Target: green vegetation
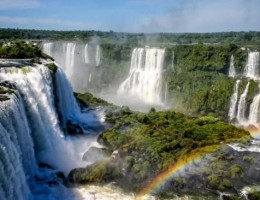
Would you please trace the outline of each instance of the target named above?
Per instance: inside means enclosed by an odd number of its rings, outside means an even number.
[[[129,69],[132,49],[134,48],[133,46],[125,44],[124,45],[116,44],[108,44],[105,43],[101,44],[102,52],[102,60],[100,65],[94,75],[94,77],[92,82],[93,88],[94,86],[94,91],[98,92],[103,90],[104,88],[113,87],[118,87],[118,86],[124,79],[127,74]]]
[[[0,38],[9,40],[20,39],[51,40],[71,40],[90,41],[94,37],[100,38],[101,43],[109,43],[120,44],[125,43],[137,45],[147,45],[166,46],[170,46],[178,44],[195,44],[199,43],[210,44],[229,43],[233,43],[239,45],[243,45],[247,46],[256,45],[260,46],[260,32],[230,32],[208,33],[170,33],[148,34],[139,33],[135,34],[131,33],[119,33],[111,31],[107,32],[97,31],[89,30],[91,31],[61,31],[39,30],[12,29],[11,29],[0,29]]]
[[[243,175],[243,168],[239,165],[236,164],[230,167],[231,176],[234,177],[232,178],[238,177]]]
[[[47,64],[47,66],[52,73],[55,74],[55,72],[56,72],[58,67],[53,63],[49,63],[51,64]]]
[[[167,49],[166,53],[165,64],[166,70],[164,74],[165,79],[169,87],[169,93],[174,109],[181,112],[201,115],[208,114],[216,116],[221,116],[225,118],[229,107],[230,98],[234,88],[235,80],[232,78],[227,77],[231,55],[234,55],[236,72],[242,73],[244,69],[248,51],[242,49],[236,45],[232,44],[206,45],[198,44],[196,45],[181,45],[170,48]],[[252,102],[253,98],[258,91],[258,83],[252,80],[251,79],[249,90],[247,97],[247,103],[250,104]],[[239,89],[240,95],[245,88],[248,81],[247,79],[243,79]]]
[[[90,93],[86,92],[84,93],[75,93],[75,96],[80,103],[84,106],[87,107],[91,107],[104,106],[113,105],[100,98],[95,97]]]
[[[173,100],[173,107],[178,111],[186,113],[188,112],[202,115],[211,113],[218,116],[225,116],[229,107],[230,97],[233,91],[234,80],[229,78],[222,74],[205,72],[201,71],[197,71],[193,72],[189,72],[176,75],[170,77],[169,89]]]
[[[250,156],[245,156],[243,157],[243,161],[244,161],[250,164],[254,164],[256,161],[254,157]]]
[[[255,191],[257,192],[250,192],[248,195],[248,199],[251,200],[259,200],[260,198],[260,191]]]
[[[168,49],[167,55],[168,55],[167,59],[169,59],[169,55],[173,50],[174,54],[174,64],[176,67],[176,73],[178,74],[182,72],[191,71],[209,71],[220,72],[225,73],[229,65],[229,61],[232,54],[238,47],[235,45],[230,44],[228,45],[225,44],[221,45],[208,45],[198,44],[196,45],[179,45]]]
[[[113,125],[99,137],[99,142],[107,146],[106,152],[109,156],[113,152],[118,151],[118,158],[112,158],[108,161],[99,163],[98,166],[105,169],[104,173],[98,173],[97,180],[102,179],[102,182],[106,182],[108,176],[110,181],[118,181],[120,186],[137,190],[153,177],[180,159],[191,153],[198,153],[201,151],[210,153],[216,150],[220,144],[232,142],[246,142],[250,137],[248,132],[225,123],[218,118],[207,116],[195,118],[193,117],[188,117],[183,114],[170,111],[156,112],[153,108],[148,114],[137,113],[133,112],[126,107],[124,107],[121,112],[109,113],[105,119]],[[69,174],[70,181],[75,183],[88,182],[92,182],[90,176],[97,175],[94,170],[92,174],[91,168],[87,168],[88,176],[83,169],[79,170],[74,170]],[[216,177],[212,177],[213,173],[209,169],[209,182],[213,185],[218,184],[220,188],[230,188],[231,184],[228,177],[240,174],[237,165],[229,170],[231,175],[221,181]],[[175,184],[183,187],[187,182],[180,177],[175,179]],[[214,167],[221,169],[222,166],[220,162],[219,165]],[[208,150],[201,150],[206,148]]]
[[[0,58],[7,58],[24,59],[29,58],[44,57],[40,49],[37,45],[35,45],[32,43],[28,43],[28,44],[23,41],[17,41],[19,42],[5,43],[7,44],[2,43],[0,47]]]

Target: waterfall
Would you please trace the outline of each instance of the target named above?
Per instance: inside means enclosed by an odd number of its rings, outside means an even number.
[[[259,68],[258,70],[259,64],[259,52],[249,52],[248,57],[248,58],[245,70],[245,77],[247,77],[255,80],[259,78]]]
[[[7,199],[18,199],[16,200],[33,199],[29,188],[29,184],[27,179],[32,178],[36,170],[36,161],[34,153],[34,148],[30,132],[29,124],[25,115],[25,109],[20,96],[18,92],[15,96],[14,94],[11,99],[7,101],[1,101],[0,108],[0,152],[0,175],[1,179],[0,183],[0,199],[4,200]]]
[[[84,48],[84,59],[86,64],[90,63],[89,62],[88,49],[88,44],[86,44]]]
[[[75,50],[76,44],[74,43],[67,43],[66,52],[65,65],[67,74],[70,79],[73,75],[73,71],[76,70],[74,66]]]
[[[164,102],[167,103],[168,97],[168,83],[166,83],[165,86],[165,91],[164,98]]]
[[[69,80],[72,85],[74,91],[79,92],[94,91],[93,87],[96,87],[96,85],[89,85],[89,78],[91,75],[93,79],[100,76],[96,75],[102,73],[95,68],[100,65],[101,59],[102,50],[100,46],[101,45],[90,43],[68,42],[58,42],[44,42],[42,46],[42,50],[47,54],[54,58],[58,65],[62,68]]]
[[[260,94],[258,94],[254,97],[253,101],[250,106],[249,118],[249,122],[250,124],[254,124],[257,125],[259,121],[260,113]],[[260,88],[260,85],[259,86]]]
[[[234,57],[232,54],[230,61],[229,73],[229,77],[235,77],[236,75],[236,73],[234,65]]]
[[[9,133],[12,140],[19,149],[19,153],[20,153],[22,157],[22,161],[24,170],[27,175],[32,176],[33,174],[36,170],[36,162],[34,152],[34,147],[31,135],[31,131],[28,122],[27,118],[25,115],[25,108],[22,101],[21,97],[19,93],[16,93],[9,101],[5,103],[1,103],[1,112],[0,114],[1,124],[5,129]],[[9,123],[11,119],[12,123]]]
[[[246,99],[250,83],[248,80],[248,82],[245,89],[241,95],[240,98],[238,105],[237,115],[237,119],[240,124],[242,124],[246,122],[245,116],[246,110]]]
[[[89,77],[88,81],[91,82],[92,76],[91,72],[89,75]]]
[[[98,44],[96,47],[95,61],[96,66],[99,66],[100,65],[101,51],[100,47]]]
[[[136,99],[143,102],[147,104],[155,104],[162,105],[161,94],[161,82],[164,57],[165,49],[157,48],[153,48],[147,47],[145,48],[135,48],[132,53],[131,64],[129,73],[127,78],[123,81],[119,87],[118,92],[119,96],[125,96],[130,100]]]
[[[240,80],[236,80],[236,81],[233,94],[232,94],[230,102],[229,113],[228,112],[229,119],[230,121],[234,119],[236,116],[236,110],[238,98],[238,92],[239,86],[241,81]]]
[[[29,67],[26,70],[14,68],[12,69],[2,69],[0,76],[1,80],[9,81],[10,82],[14,82],[16,86],[19,91],[23,96],[25,104],[27,111],[31,117],[31,128],[36,137],[35,138],[35,144],[37,147],[41,147],[41,149],[47,148],[51,146],[50,135],[54,135],[57,134],[62,135],[62,134],[59,128],[57,115],[53,111],[55,110],[53,97],[52,90],[51,76],[48,68],[38,64],[37,68]]]
[[[56,83],[56,93],[58,97],[58,99],[62,99],[62,100],[58,102],[58,109],[61,113],[62,117],[62,126],[64,129],[68,120],[72,121],[73,123],[80,124],[84,129],[85,133],[92,133],[97,131],[97,129],[100,129],[101,123],[100,125],[100,120],[96,114],[97,113],[88,112],[82,113],[80,108],[75,99],[73,95],[73,91],[71,86],[68,80],[65,75],[61,69],[58,69],[56,73],[55,73],[57,85]]]
[[[80,115],[81,113],[80,108],[75,99],[73,95],[73,91],[67,79],[66,80],[66,76],[61,69],[58,69],[55,75],[57,83],[56,87],[56,93],[59,99],[63,99],[63,100],[58,102],[58,109],[61,113],[62,119],[62,124],[63,128],[65,128],[67,120],[72,120],[77,121],[77,119]]]
[[[98,113],[91,111],[87,111],[82,113],[73,95],[72,89],[63,72],[59,68],[55,74],[55,85],[58,87],[54,90],[52,82],[53,79],[49,70],[45,65],[34,65],[36,66],[19,67],[8,67],[0,68],[0,80],[8,83],[12,83],[14,94],[0,94],[7,96],[3,102],[1,99],[0,108],[0,174],[1,178],[0,191],[0,200],[16,199],[21,200],[27,199],[31,200],[37,192],[43,190],[49,200],[48,191],[52,193],[52,189],[47,190],[46,185],[40,186],[35,181],[34,177],[43,172],[38,169],[36,162],[42,162],[47,163],[66,174],[73,168],[84,167],[90,163],[86,162],[82,158],[85,152],[93,146],[99,147],[94,136],[89,138],[85,136],[77,137],[65,136],[60,128],[59,120],[57,115],[54,100],[58,102],[58,109],[62,117],[64,124],[66,124],[65,120],[70,120],[77,123],[81,123],[85,133],[93,132],[102,126]],[[47,199],[42,196],[41,199]],[[55,95],[57,99],[53,99]]]
[[[52,55],[52,51],[53,43],[51,42],[46,42],[48,43],[44,43],[43,46],[43,50],[47,55],[51,56]]]

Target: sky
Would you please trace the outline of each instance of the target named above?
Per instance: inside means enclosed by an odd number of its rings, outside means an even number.
[[[17,28],[32,29],[55,30],[93,30],[122,32],[145,33],[172,32],[176,33],[183,32],[211,32],[234,31],[260,31],[260,0],[0,0],[0,28]]]

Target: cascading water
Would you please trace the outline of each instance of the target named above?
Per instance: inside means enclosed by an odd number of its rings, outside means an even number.
[[[255,80],[259,78],[259,68],[258,70],[259,64],[259,52],[249,52],[248,57],[248,58],[245,70],[245,77],[247,77]]]
[[[260,94],[258,94],[254,97],[253,101],[250,106],[249,118],[248,123],[253,124],[257,126],[259,122],[260,112]],[[260,85],[259,86],[260,88]]]
[[[91,82],[92,76],[92,74],[89,74],[89,78],[88,81]]]
[[[228,73],[229,77],[236,77],[236,73],[234,63],[234,57],[232,54],[230,61],[229,74]]]
[[[161,92],[161,83],[164,57],[165,49],[157,48],[153,48],[147,47],[145,48],[135,48],[132,53],[131,64],[130,70],[127,78],[121,84],[118,90],[118,95],[125,96],[128,100],[133,101],[140,101],[149,105],[162,105]]]
[[[73,91],[65,75],[60,68],[59,68],[55,74],[57,83],[56,86],[56,93],[59,98],[64,100],[60,101],[59,100],[58,106],[59,110],[62,114],[62,124],[65,129],[66,121],[70,120],[74,122],[75,123],[80,124],[84,129],[85,133],[91,133],[96,132],[99,128],[100,130],[100,123],[99,119],[96,114],[95,114],[91,112],[82,113],[73,95]]]
[[[97,44],[96,49],[95,62],[96,66],[99,66],[100,65],[101,51],[99,44],[98,46]]]
[[[74,66],[75,50],[76,44],[74,43],[67,43],[66,51],[65,64],[67,75],[70,79],[73,75],[73,71],[75,70]]]
[[[237,119],[240,124],[244,124],[246,121],[246,116],[245,118],[246,110],[246,99],[250,82],[248,82],[243,92],[240,97],[238,105],[237,115]]]
[[[31,199],[35,196],[41,199],[49,199],[49,193],[54,192],[46,186],[42,186],[41,190],[36,188],[41,187],[35,183],[34,176],[39,176],[38,168],[36,162],[42,162],[47,163],[67,174],[72,168],[83,167],[90,164],[82,159],[85,152],[93,146],[100,147],[96,141],[96,136],[86,137],[88,136],[75,137],[65,136],[59,126],[59,122],[54,104],[54,93],[52,83],[52,77],[48,68],[43,65],[32,66],[19,68],[15,67],[10,67],[0,68],[0,80],[13,84],[15,94],[8,95],[5,101],[1,101],[0,108],[0,133],[1,137],[0,144],[0,174],[1,178],[0,191],[0,200],[13,199]],[[61,114],[65,125],[65,120],[70,120],[76,123],[82,123],[85,132],[93,132],[93,130],[97,130],[97,126],[102,126],[99,118],[93,113],[88,112],[82,113],[73,96],[71,88],[64,74],[58,69],[56,73],[56,78],[55,85],[58,87],[56,92],[57,100],[59,103],[58,109]]]
[[[43,50],[46,54],[51,55],[52,55],[52,53],[53,43],[51,42],[46,42],[48,43],[44,43],[43,48]]]
[[[32,199],[32,195],[30,191],[29,186],[28,180],[32,178],[32,177],[36,171],[36,161],[34,153],[34,148],[31,136],[30,135],[30,130],[29,125],[26,118],[24,108],[20,95],[17,92],[17,96],[13,95],[11,99],[8,101],[1,102],[0,107],[1,112],[0,113],[0,164],[0,199],[4,200],[7,199],[18,199],[16,200]]]
[[[91,76],[94,78],[97,69],[96,67],[100,65],[101,59],[101,47],[96,44],[86,44],[75,42],[45,42],[42,47],[43,51],[53,57],[58,64],[63,70],[73,86],[73,90],[77,92],[81,92],[92,91],[89,83],[92,81],[89,81]]]
[[[244,91],[241,95],[238,103],[237,112],[236,110],[236,106],[238,98],[238,91],[240,80],[237,80],[235,85],[234,92],[232,95],[230,103],[229,113],[228,114],[230,122],[236,118],[237,118],[239,124],[242,125],[247,125],[251,124],[257,126],[258,126],[259,121],[258,119],[259,115],[260,99],[260,94],[258,94],[254,97],[253,101],[250,106],[248,118],[247,119],[245,115],[246,111],[246,98],[248,90],[249,85],[249,81]],[[243,76],[256,81],[259,81],[259,52],[248,52],[248,57]],[[234,58],[232,54],[231,58],[229,72],[229,76],[232,77],[236,77],[237,74],[236,74],[234,66]]]
[[[84,48],[84,60],[87,65],[89,62],[88,49],[88,44],[86,44]]]
[[[237,80],[235,84],[234,91],[231,97],[229,111],[228,116],[230,121],[234,119],[235,119],[236,115],[236,111],[238,98],[238,92],[239,86],[241,81],[239,80]]]

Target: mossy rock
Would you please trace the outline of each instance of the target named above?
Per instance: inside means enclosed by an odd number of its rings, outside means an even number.
[[[88,92],[84,92],[86,93],[75,93],[75,96],[76,98],[83,106],[88,107],[106,106],[113,105],[104,100],[100,98],[95,97],[94,95]]]
[[[249,200],[259,200],[260,198],[260,191],[254,191],[256,192],[251,192],[247,195]]]
[[[232,194],[225,194],[222,196],[222,200],[241,200],[241,199],[238,195]]]
[[[240,166],[241,165],[236,164],[232,165],[229,169],[230,173],[232,178],[237,178],[242,176],[244,171],[242,167]]]
[[[86,168],[74,169],[71,171],[70,172],[68,176],[68,180],[72,183],[98,183],[103,182],[105,173],[106,173],[106,163],[102,162],[100,162],[89,166]]]
[[[256,162],[255,158],[251,156],[243,156],[243,161],[244,161],[250,164],[255,164]]]
[[[54,63],[50,63],[48,64],[47,65],[47,66],[52,73],[55,74],[58,68]]]
[[[13,90],[5,87],[0,86],[0,94],[12,94],[15,92]]]

